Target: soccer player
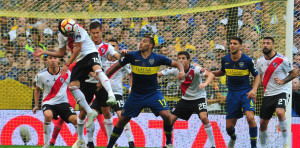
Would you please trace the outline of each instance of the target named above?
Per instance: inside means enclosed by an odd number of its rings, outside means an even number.
[[[242,39],[238,37],[230,37],[230,54],[226,55],[221,60],[221,70],[211,72],[216,76],[222,76],[226,74],[227,78],[228,92],[226,100],[226,113],[227,111],[226,120],[226,130],[228,134],[231,138],[228,144],[228,148],[233,148],[236,141],[235,128],[234,128],[238,119],[242,117],[244,112],[246,116],[249,126],[249,130],[251,145],[252,148],[256,148],[257,134],[257,126],[254,117],[256,96],[256,92],[259,84],[259,78],[258,73],[251,58],[241,52],[242,46]],[[250,72],[255,78],[252,89],[250,85],[249,76]]]
[[[58,66],[59,58],[51,56],[47,56],[46,59],[49,67],[41,71],[36,77],[36,85],[34,95],[35,102],[35,106],[32,111],[35,115],[38,106],[40,94],[40,90],[43,89],[43,100],[42,105],[43,113],[45,118],[43,128],[44,126],[44,140],[45,144],[42,148],[49,148],[50,146],[51,124],[51,119],[58,119],[57,116],[59,116],[64,121],[68,123],[71,122],[75,126],[77,126],[77,116],[73,108],[69,105],[66,91],[70,81],[71,72],[68,70],[64,75],[59,75],[62,69]],[[83,140],[83,132],[77,132],[78,136],[78,139]]]
[[[207,134],[212,147],[215,147],[215,143],[214,139],[213,130],[208,118],[207,110],[206,95],[205,87],[213,80],[214,76],[212,73],[201,68],[201,67],[190,64],[191,61],[189,53],[186,51],[180,51],[177,56],[178,60],[184,67],[185,74],[185,78],[183,82],[181,82],[180,86],[182,93],[182,98],[177,104],[174,111],[173,110],[171,117],[172,123],[173,125],[178,118],[188,120],[194,112],[198,114],[200,119],[204,125]],[[175,76],[178,74],[179,70],[175,68],[169,69],[169,68],[159,72],[158,71],[158,76]],[[202,80],[205,75],[206,81],[202,84]]]
[[[76,57],[77,62],[73,69],[69,86],[70,91],[77,100],[80,105],[87,113],[88,119],[86,125],[87,128],[92,124],[93,120],[97,117],[98,113],[90,108],[86,100],[84,95],[79,88],[81,82],[88,78],[89,73],[93,71],[98,79],[99,79],[102,85],[108,92],[108,97],[107,104],[113,105],[117,103],[114,95],[112,91],[110,83],[107,77],[102,70],[101,66],[101,62],[99,58],[99,54],[94,44],[88,34],[86,30],[81,27],[80,25],[76,24],[74,20],[70,19],[66,19],[58,23],[60,24],[58,27],[60,32],[58,35],[59,46],[59,50],[54,52],[45,51],[39,48],[35,51],[35,56],[39,56],[45,54],[52,56],[59,57],[64,57],[66,50],[66,44],[68,43],[69,47],[73,48],[75,42],[75,47],[71,56],[62,68],[60,73],[63,75],[66,73],[70,65],[74,62]],[[72,23],[75,30],[74,32],[67,31],[63,31],[60,26],[64,26],[67,23]],[[78,119],[78,123],[77,130],[83,131],[84,127],[85,120]],[[82,140],[78,139],[73,146],[78,147],[86,142]]]
[[[109,77],[119,69],[129,63],[131,64],[133,81],[132,79],[132,89],[130,94],[122,110],[122,113],[117,124],[114,128],[107,147],[112,148],[115,143],[121,134],[125,125],[130,121],[132,117],[137,117],[143,108],[149,107],[156,116],[160,115],[163,119],[164,123],[164,130],[166,134],[168,147],[173,147],[171,143],[172,128],[171,119],[171,115],[167,103],[159,89],[157,79],[157,73],[159,69],[160,65],[166,65],[179,68],[179,72],[177,78],[178,79],[182,79],[184,75],[184,71],[183,66],[179,62],[173,61],[164,56],[153,53],[152,50],[155,44],[154,39],[148,36],[144,36],[139,44],[139,50],[137,51],[131,52],[126,55],[111,67],[106,73],[108,77]]]
[[[267,128],[269,121],[275,111],[278,117],[280,129],[282,133],[283,138],[283,142],[284,147],[288,147],[288,134],[287,123],[285,115],[285,109],[288,102],[290,93],[290,87],[286,84],[295,78],[297,78],[297,74],[292,65],[285,56],[275,51],[275,40],[271,37],[264,37],[263,40],[262,49],[264,56],[260,57],[257,62],[257,67],[260,78],[263,82],[264,90],[264,95],[260,112],[260,141],[262,147],[266,147],[267,135]],[[286,74],[289,73],[289,75]]]

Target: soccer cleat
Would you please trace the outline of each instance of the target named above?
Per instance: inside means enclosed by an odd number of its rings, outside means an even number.
[[[87,128],[92,125],[92,123],[94,120],[98,115],[98,113],[94,110],[92,110],[92,113],[87,114],[87,118],[86,127]]]
[[[50,147],[49,143],[47,143],[41,148],[50,148]]]
[[[129,148],[136,148],[133,141],[128,142],[129,144]]]
[[[290,148],[288,144],[284,144],[283,148]]]
[[[108,100],[106,102],[107,105],[116,105],[117,103],[115,96],[114,95],[112,96],[108,96]]]
[[[94,148],[94,143],[92,142],[88,142],[87,147],[88,148]]]
[[[162,148],[173,148],[173,144],[167,144],[167,145]]]
[[[52,142],[50,142],[50,146],[54,146],[54,143]]]
[[[81,148],[79,147],[84,148],[87,147],[85,145],[85,141],[84,140],[78,139],[72,146],[72,148]]]
[[[234,148],[234,147],[236,140],[233,140],[231,138],[228,144],[228,148]]]

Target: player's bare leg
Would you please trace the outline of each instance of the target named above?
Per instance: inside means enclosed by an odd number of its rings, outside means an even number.
[[[105,102],[109,105],[115,105],[117,103],[116,100],[115,96],[112,90],[110,82],[108,78],[102,70],[102,68],[98,65],[94,65],[93,68],[93,70],[100,81],[103,87],[104,87],[108,94],[108,100]]]
[[[159,114],[162,117],[163,121],[164,130],[166,138],[166,146],[164,147],[169,148],[173,148],[172,139],[171,141],[172,136],[173,126],[171,116],[171,114],[169,110],[162,110],[164,111],[160,111]]]
[[[119,120],[114,128],[109,141],[107,148],[112,148],[116,142],[117,140],[120,136],[123,131],[124,127],[131,119],[131,117],[120,116]]]
[[[50,142],[51,128],[51,122],[53,118],[53,114],[51,110],[45,110],[43,114],[44,114],[45,119],[44,120],[43,128],[44,134],[44,144],[43,148],[48,148],[50,147],[50,143],[48,142]]]
[[[135,148],[134,139],[131,128],[130,122],[128,122],[124,127],[124,131],[126,136],[128,139],[129,148]],[[116,113],[119,119],[120,119],[121,115],[121,110],[117,111],[116,112]]]
[[[213,130],[208,118],[207,112],[200,112],[199,115],[199,117],[202,123],[204,124],[205,130],[208,136],[211,146],[212,147],[216,147],[215,144],[214,136],[213,134]]]
[[[237,120],[236,118],[232,119],[226,119],[226,130],[228,134],[231,138],[228,144],[228,148],[234,148],[235,143],[236,141],[235,128],[234,128],[236,124]]]
[[[98,115],[97,112],[93,111],[88,104],[84,95],[80,89],[79,90],[80,84],[80,83],[77,79],[76,81],[72,81],[69,86],[69,90],[70,90],[77,102],[87,113],[88,118],[87,120],[86,127],[89,127],[93,121],[97,116]],[[82,122],[81,120],[80,123]]]
[[[246,111],[245,113],[247,120],[247,121],[249,125],[249,130],[250,136],[251,146],[252,148],[256,148],[257,146],[256,147],[257,135],[257,125],[254,118],[254,112],[252,111]]]
[[[285,115],[285,109],[281,108],[276,108],[276,112],[277,116],[278,116],[280,129],[282,133],[284,144],[283,142],[284,148],[286,147],[289,147],[288,142],[288,138],[287,125],[287,121]]]

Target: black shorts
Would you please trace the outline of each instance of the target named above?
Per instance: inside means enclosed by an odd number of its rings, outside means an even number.
[[[186,120],[188,120],[193,113],[195,113],[199,115],[200,112],[207,112],[207,106],[206,99],[204,98],[199,98],[201,99],[193,100],[188,100],[180,99],[175,107],[175,110],[171,113],[179,118]]]
[[[108,99],[108,94],[106,90],[102,87],[99,91],[96,92],[96,97],[92,103],[91,108],[97,110],[99,109],[102,110],[99,108],[104,107],[108,107],[109,105],[108,106],[106,102]],[[115,95],[117,101],[117,105],[112,106],[112,109],[113,107],[114,111],[117,111],[122,110],[123,106],[124,106],[124,102],[123,97],[122,95]]]
[[[287,93],[282,93],[272,96],[264,96],[262,102],[260,113],[260,118],[268,120],[272,118],[273,113],[275,112],[276,108],[286,108],[286,103],[288,102],[289,96]]]
[[[95,65],[101,65],[100,63],[99,54],[98,52],[94,52],[87,55],[82,59],[78,62],[76,64],[73,69],[71,74],[71,78],[70,82],[78,80],[81,82],[89,78],[88,76],[91,71],[93,71],[92,67]]]
[[[51,110],[53,114],[53,119],[58,119],[58,116],[60,116],[65,122],[70,123],[68,120],[71,115],[76,115],[76,113],[74,109],[73,109],[69,103],[63,103],[59,104],[51,105],[47,104],[43,105],[42,108],[43,112],[47,110]]]
[[[97,84],[95,83],[81,82],[80,85],[80,89],[85,96],[87,103],[89,104],[91,103],[93,99],[95,94],[96,94],[97,90]]]

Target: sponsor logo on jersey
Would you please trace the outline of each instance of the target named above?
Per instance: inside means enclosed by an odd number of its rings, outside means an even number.
[[[244,62],[239,62],[239,66],[242,68],[244,66]]]
[[[230,63],[225,63],[225,65],[229,64]]]
[[[48,80],[45,82],[48,83],[50,81]]]
[[[227,77],[228,76],[244,76],[249,75],[250,71],[249,73],[249,69],[244,70],[234,69],[225,69]]]
[[[154,59],[150,59],[149,62],[151,65],[154,64]]]
[[[159,69],[159,66],[153,67],[148,67],[138,66],[132,65],[132,72],[136,74],[147,75],[152,75],[157,73]]]

